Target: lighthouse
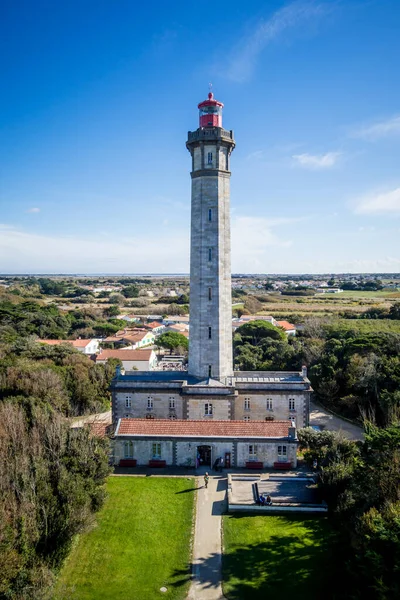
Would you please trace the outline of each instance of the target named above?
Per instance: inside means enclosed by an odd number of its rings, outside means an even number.
[[[223,104],[210,92],[206,100],[198,104],[199,114],[199,127],[194,131],[189,131],[186,145],[192,157],[190,278],[190,305],[189,374],[197,378],[222,380],[233,375],[232,340],[231,262],[230,213],[230,157],[235,144],[232,130],[227,130],[222,127]]]

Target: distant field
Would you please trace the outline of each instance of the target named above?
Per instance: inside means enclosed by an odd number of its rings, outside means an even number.
[[[347,330],[352,330],[356,329],[362,333],[379,332],[400,333],[400,320],[380,319],[340,319],[332,326],[336,329]]]
[[[361,291],[347,290],[337,294],[318,294],[317,297],[331,297],[333,296],[337,298],[365,298],[378,299],[393,297],[400,297],[400,292],[396,292],[395,290],[387,291]]]
[[[104,506],[98,514],[96,528],[79,538],[60,574],[53,600],[113,600],[122,599],[153,600],[163,595],[159,589],[165,585],[169,591],[163,596],[176,600],[183,600],[186,596],[189,584],[190,544],[191,537],[194,494],[194,479],[162,478],[109,477],[107,484],[108,497]]]
[[[305,518],[294,516],[241,516],[224,516],[223,521],[224,548],[223,563],[223,590],[227,600],[263,600],[277,598],[281,600],[307,600],[321,598],[330,598],[330,580],[332,576],[332,550],[334,537],[326,518]]]

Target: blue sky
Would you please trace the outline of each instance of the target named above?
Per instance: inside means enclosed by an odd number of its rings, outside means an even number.
[[[400,2],[396,0],[256,1],[220,3],[104,1],[3,0],[0,10],[0,50],[3,57],[0,104],[0,273],[189,272],[190,158],[185,146],[187,131],[198,127],[197,103],[206,97],[210,80],[216,97],[224,103],[224,127],[234,130],[237,145],[232,157],[232,271],[249,273],[400,272],[400,77]]]

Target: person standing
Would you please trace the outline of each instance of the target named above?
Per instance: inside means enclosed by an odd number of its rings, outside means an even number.
[[[204,476],[204,481],[205,487],[207,490],[209,480],[209,476],[207,471]]]

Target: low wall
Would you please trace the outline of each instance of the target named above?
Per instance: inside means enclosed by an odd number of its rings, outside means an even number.
[[[310,514],[323,513],[329,512],[326,506],[318,505],[280,505],[276,504],[271,506],[249,505],[234,504],[228,503],[228,513],[245,512],[261,514],[299,513],[308,513]]]

